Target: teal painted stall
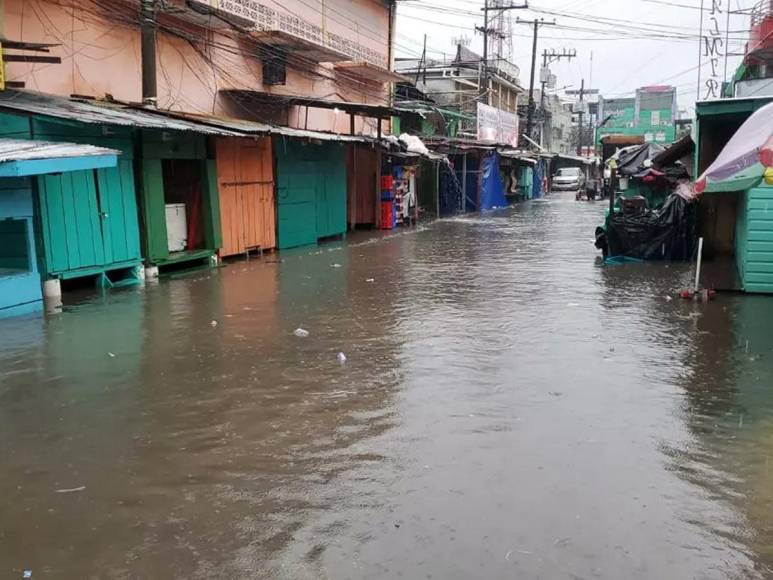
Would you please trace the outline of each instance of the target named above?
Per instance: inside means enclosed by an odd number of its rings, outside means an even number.
[[[773,212],[768,210],[773,207],[773,187],[764,185],[749,190],[740,194],[738,217],[736,231],[736,263],[742,287],[746,292],[757,293],[773,293]]]
[[[284,249],[315,244],[322,238],[345,234],[347,225],[347,183],[345,147],[337,143],[314,143],[298,140],[277,138],[274,142],[277,171],[278,226],[278,249]]]
[[[215,255],[222,244],[216,162],[208,147],[207,138],[202,135],[176,132],[152,131],[142,131],[141,201],[144,230],[144,245],[148,263],[161,266],[189,261],[198,261]],[[187,231],[184,249],[176,249],[170,245],[166,207],[170,204],[184,205]]]
[[[32,182],[30,178],[2,178],[0,182],[0,317],[22,314],[42,309],[41,281],[38,267],[33,222]]]
[[[41,175],[34,182],[33,195],[36,212],[36,227],[40,251],[40,272],[44,278],[69,279],[137,267],[141,262],[139,223],[133,173],[133,143],[131,130],[122,128],[110,128],[69,121],[58,121],[42,118],[3,114],[0,118],[0,134],[10,137],[94,145],[118,150],[121,154],[117,166],[94,169],[86,169]]]
[[[40,264],[47,262],[39,257],[35,223],[43,220],[36,219],[35,178],[44,179],[53,175],[66,176],[75,173],[89,173],[82,168],[103,169],[117,164],[117,151],[76,145],[4,138],[0,140],[2,159],[0,163],[0,317],[34,312],[42,309]]]
[[[735,263],[724,270],[737,275],[732,284],[725,283],[725,277],[718,275],[717,287],[729,287],[751,293],[773,294],[773,213],[768,214],[773,205],[773,187],[766,185],[763,180],[759,186],[743,191],[709,192],[701,196],[699,208],[700,233],[705,239],[704,256],[710,268],[712,261]],[[751,115],[771,101],[770,96],[757,98],[727,99],[696,103],[696,132],[697,136],[696,175],[701,175],[714,161],[731,138]],[[708,282],[711,286],[715,281],[709,277]]]

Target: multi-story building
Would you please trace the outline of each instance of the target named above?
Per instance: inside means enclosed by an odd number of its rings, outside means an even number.
[[[542,124],[541,139],[541,145],[551,153],[574,154],[577,146],[576,132],[571,103],[556,94],[545,93],[544,99],[539,91],[535,91],[535,100],[538,106],[538,116]]]
[[[727,88],[726,96],[735,97],[756,97],[773,96],[773,0],[761,0],[752,7],[749,40],[746,47],[743,63],[738,69],[734,79]]]
[[[677,117],[677,106],[676,89],[671,86],[650,86],[637,89],[635,97],[600,99],[598,119],[600,126],[597,131],[597,141],[606,135],[643,136],[646,142],[669,143],[675,141],[675,121]]]
[[[487,64],[488,74],[485,73],[481,56],[460,45],[453,59],[443,60],[398,59],[395,64],[396,71],[414,81],[417,88],[430,97],[438,106],[452,110],[462,115],[457,136],[511,144],[517,143],[518,131],[517,117],[519,97],[524,91],[520,85],[518,67],[504,59],[498,58],[490,59]]]

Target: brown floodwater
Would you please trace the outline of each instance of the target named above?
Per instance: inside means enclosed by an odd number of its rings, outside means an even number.
[[[356,235],[348,241],[195,272],[101,295],[75,295],[60,315],[0,320],[0,578],[18,578],[29,568],[34,579],[377,578],[712,579],[773,577],[773,325],[773,298],[723,294],[707,306],[671,299],[691,278],[690,266],[654,264],[603,267],[591,240],[605,205],[574,201],[572,194],[526,203],[501,213],[447,220],[393,235]]]

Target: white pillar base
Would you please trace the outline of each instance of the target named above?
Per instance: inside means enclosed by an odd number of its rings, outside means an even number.
[[[212,267],[216,267],[217,266],[219,262],[219,258],[217,254],[213,254],[215,255],[210,256],[210,264]]]
[[[51,279],[43,281],[43,295],[45,299],[53,298],[57,298],[61,299],[62,295],[61,285],[61,281],[58,279]]]
[[[156,266],[148,266],[144,268],[144,279],[147,280],[155,279],[159,277],[159,268]]]
[[[61,312],[63,303],[62,298],[61,281],[58,279],[52,279],[43,281],[43,297],[44,309],[47,314],[57,314]]]

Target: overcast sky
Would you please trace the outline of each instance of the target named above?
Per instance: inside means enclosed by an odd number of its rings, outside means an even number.
[[[556,21],[556,26],[545,25],[540,28],[539,53],[544,49],[577,49],[577,58],[552,65],[552,72],[558,76],[558,87],[568,85],[577,90],[584,77],[586,87],[598,88],[605,97],[632,95],[637,87],[656,84],[671,84],[678,88],[679,107],[692,112],[697,92],[701,0],[529,0],[529,10],[512,10],[513,28],[513,60],[521,69],[521,84],[528,89],[533,27],[515,23],[516,16],[525,19],[544,18],[546,22]],[[398,2],[396,57],[418,57],[422,50],[423,34],[427,34],[428,57],[438,59],[454,53],[454,38],[466,36],[471,39],[470,49],[480,53],[482,49],[482,35],[474,32],[474,26],[483,26],[482,0],[406,0]],[[741,52],[748,37],[749,10],[759,0],[704,0],[704,35],[711,28],[718,28],[724,43],[727,24],[727,9],[730,9],[728,54]],[[727,77],[731,77],[740,61],[741,56],[728,56]],[[717,16],[717,26],[709,19],[712,2],[722,5],[722,14]],[[703,83],[711,73],[711,63],[704,56],[701,71]],[[723,56],[717,71],[721,82],[725,73]],[[523,0],[512,0],[512,4],[523,4]],[[488,0],[506,3],[510,0]]]

